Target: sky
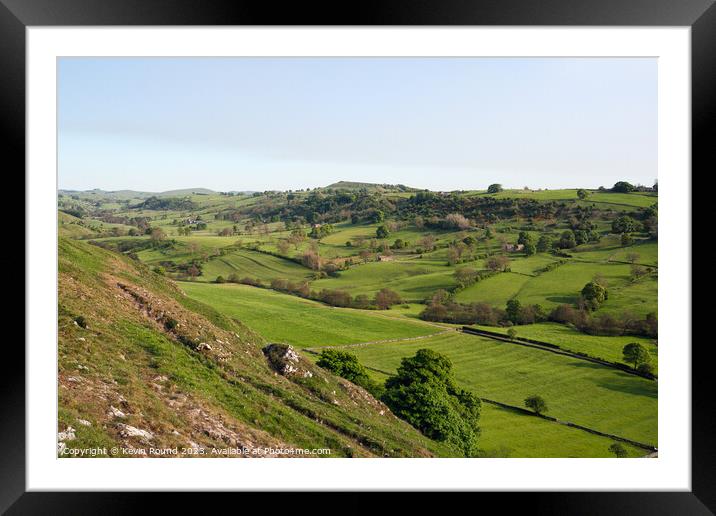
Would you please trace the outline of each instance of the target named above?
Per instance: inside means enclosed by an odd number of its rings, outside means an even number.
[[[442,58],[60,58],[58,74],[59,188],[154,191],[202,187],[220,191],[254,191],[314,188],[342,180],[406,185],[434,190],[483,189],[495,182],[510,188],[555,188],[612,186],[619,179],[650,186],[657,177],[657,63],[656,58]]]

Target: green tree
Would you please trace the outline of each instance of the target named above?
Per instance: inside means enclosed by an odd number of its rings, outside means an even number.
[[[491,194],[498,193],[504,190],[501,184],[492,184],[488,186],[487,193]]]
[[[633,365],[634,369],[636,369],[642,364],[649,363],[651,359],[649,351],[640,343],[629,343],[623,347],[623,357],[624,361]]]
[[[530,233],[523,231],[521,231],[518,237],[517,244],[526,245],[530,243],[532,243],[532,237]]]
[[[581,292],[581,297],[587,308],[591,310],[596,310],[604,301],[608,299],[608,290],[602,285],[595,281],[591,281],[584,286]]]
[[[563,249],[571,249],[577,246],[576,237],[574,231],[570,230],[566,230],[561,235],[559,243],[559,247]]]
[[[537,253],[537,249],[536,245],[530,242],[524,245],[524,251],[527,256],[531,256]]]
[[[635,186],[625,181],[616,182],[612,188],[612,192],[625,193],[629,193],[635,191]]]
[[[624,215],[615,219],[612,223],[612,233],[619,234],[630,233],[640,230],[640,224],[636,220],[629,216]]]
[[[473,284],[477,280],[479,273],[477,270],[471,267],[461,267],[456,269],[453,275],[458,283],[463,288]]]
[[[545,401],[541,396],[537,395],[532,395],[524,399],[525,406],[533,411],[537,414],[540,415],[548,411],[547,405]]]
[[[506,304],[506,313],[508,318],[511,322],[516,323],[519,321],[520,314],[522,309],[521,304],[517,299],[509,299]]]
[[[390,233],[389,229],[384,225],[382,225],[377,228],[376,233],[376,237],[380,239],[383,239],[388,237]]]
[[[475,395],[456,386],[453,375],[451,362],[446,356],[429,349],[419,349],[413,357],[403,358],[395,376],[390,377],[385,383],[386,391],[382,399],[395,414],[418,429],[429,438],[447,443],[468,457],[476,456],[478,439],[480,430],[478,425],[481,407],[481,401]]]
[[[609,446],[609,451],[614,454],[618,458],[624,458],[628,456],[628,453],[625,447],[621,443],[615,442]]]
[[[541,235],[537,243],[536,248],[537,252],[545,252],[549,250],[552,246],[552,242],[551,238],[547,235]]]
[[[578,189],[576,193],[577,193],[578,198],[581,200],[585,200],[588,196],[589,195],[587,191],[584,189]]]
[[[650,363],[642,363],[636,368],[639,373],[651,376],[654,376],[656,371],[654,366]]]
[[[510,327],[507,331],[507,334],[510,340],[515,340],[515,339],[517,336],[517,332],[514,328]]]

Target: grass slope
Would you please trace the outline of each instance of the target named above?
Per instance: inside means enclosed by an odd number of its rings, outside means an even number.
[[[180,286],[191,297],[209,305],[228,317],[236,318],[271,341],[288,343],[300,347],[339,345],[398,338],[409,338],[437,333],[440,329],[418,321],[408,320],[395,320],[376,312],[336,308],[270,290],[241,285],[224,284],[220,285],[182,282]]]
[[[430,440],[393,415],[361,389],[318,368],[302,358],[298,366],[314,375],[287,378],[272,371],[260,349],[266,341],[249,329],[201,303],[185,296],[174,284],[151,272],[147,266],[94,246],[61,238],[59,242],[59,432],[70,426],[76,429],[76,439],[66,442],[71,447],[119,445],[123,446],[188,447],[193,449],[230,446],[298,448],[331,448],[331,456],[408,456],[451,455],[452,451]],[[125,424],[151,432],[151,436],[144,439],[123,434]],[[86,320],[86,329],[73,322],[79,315]],[[177,322],[171,332],[166,325],[167,317]],[[110,415],[113,408],[124,412],[123,416]],[[200,350],[199,341],[210,345]]]
[[[524,398],[532,394],[540,394],[549,406],[549,415],[602,431],[643,442],[657,444],[657,383],[600,365],[531,348],[455,333],[397,345],[377,344],[352,350],[366,366],[390,373],[396,370],[402,358],[414,354],[419,348],[431,348],[450,357],[454,365],[456,378],[461,385],[479,396],[522,407]]]

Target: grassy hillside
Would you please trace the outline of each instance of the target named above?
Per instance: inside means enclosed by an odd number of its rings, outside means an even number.
[[[242,285],[224,284],[220,285],[183,282],[179,286],[190,296],[245,324],[272,341],[289,343],[298,347],[331,346],[381,340],[417,337],[437,333],[443,329],[419,321],[407,320],[392,320],[375,311],[335,308],[316,302],[268,290]]]
[[[263,453],[260,448],[331,448],[331,456],[424,456],[453,454],[450,450],[429,440],[390,413],[387,408],[355,385],[326,373],[302,358],[298,366],[301,373],[288,377],[275,373],[261,351],[264,339],[241,324],[192,299],[144,265],[88,244],[59,238],[59,432],[74,427],[76,438],[65,442],[67,446],[179,447],[195,450],[245,446]]]
[[[656,444],[657,392],[656,382],[627,374],[621,371],[585,361],[479,337],[454,333],[436,336],[413,343],[408,341],[399,345],[379,344],[352,349],[361,362],[382,374],[391,373],[398,367],[401,358],[414,354],[418,348],[431,348],[450,357],[455,367],[456,380],[464,387],[486,398],[521,407],[525,397],[537,393],[546,400],[550,410],[548,414],[557,418],[643,442]]]

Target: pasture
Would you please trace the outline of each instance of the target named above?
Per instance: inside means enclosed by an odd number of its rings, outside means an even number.
[[[534,394],[542,395],[549,407],[547,414],[556,418],[642,442],[657,444],[657,383],[604,366],[544,351],[469,335],[460,334],[456,332],[417,341],[393,344],[378,344],[350,349],[363,364],[384,374],[392,374],[398,367],[402,358],[413,355],[418,349],[429,348],[448,356],[452,361],[457,382],[463,387],[483,397],[522,408],[525,397]]]
[[[546,322],[528,325],[517,325],[512,327],[516,332],[517,337],[527,338],[557,345],[566,350],[586,354],[592,357],[599,358],[609,361],[623,363],[622,349],[627,343],[636,342],[646,346],[652,357],[652,363],[656,366],[658,362],[658,347],[653,340],[645,337],[631,335],[627,336],[599,336],[586,334],[562,324],[550,322]],[[507,328],[489,326],[473,325],[477,328],[507,335]]]
[[[415,320],[386,317],[380,312],[328,307],[320,303],[268,290],[243,285],[225,284],[203,284],[183,281],[180,286],[189,296],[210,306],[227,316],[240,321],[272,342],[288,343],[300,348],[307,347],[342,345],[380,340],[417,337],[437,333],[441,328]]]

